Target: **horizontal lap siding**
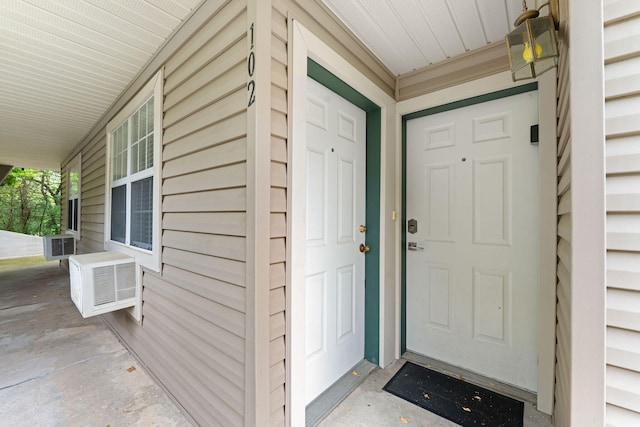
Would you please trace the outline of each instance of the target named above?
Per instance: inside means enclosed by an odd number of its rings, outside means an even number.
[[[640,114],[640,4],[634,0],[618,0],[604,2],[605,92],[606,165],[607,231],[607,366],[606,373],[607,425],[640,425]]]
[[[285,339],[285,283],[286,207],[281,201],[272,199],[270,211],[271,258],[270,277],[270,378],[270,426],[285,426],[285,356],[286,352]],[[287,38],[287,18],[285,13],[273,7],[272,14],[272,27],[271,50],[272,59],[271,114],[271,180],[272,194],[283,194],[286,198],[287,170]]]
[[[165,64],[162,171],[162,274],[145,271],[143,275],[143,323],[139,327],[121,312],[105,315],[106,319],[140,357],[151,372],[199,425],[243,426],[245,410],[246,258],[247,178],[246,49],[246,2],[232,0],[225,3]],[[93,163],[83,155],[83,176],[94,172],[85,168],[95,164],[95,175],[104,188],[104,157],[102,149],[102,158]],[[83,190],[104,204],[104,190],[83,183]],[[105,212],[89,204],[88,208],[96,219]],[[87,205],[83,198],[83,211]]]
[[[571,421],[568,417],[572,397],[570,387],[572,371],[571,366],[571,305],[571,240],[571,149],[569,87],[569,72],[568,61],[563,61],[562,58],[568,58],[568,48],[566,43],[561,43],[560,63],[558,69],[557,104],[558,124],[557,132],[558,142],[558,254],[557,277],[557,318],[556,335],[557,339],[556,352],[556,375],[554,416],[555,424],[559,426],[566,426],[571,425]]]
[[[80,229],[81,237],[77,244],[77,253],[90,253],[104,251],[104,220],[105,186],[106,142],[106,130],[97,134],[81,151],[81,198]]]
[[[156,345],[155,351],[177,353],[182,362],[178,365],[161,363],[155,369],[159,374],[172,369],[179,378],[189,378],[196,383],[196,391],[182,394],[177,383],[173,392],[170,377],[163,381],[180,402],[189,400],[201,416],[193,416],[201,425],[244,425],[245,352],[246,196],[247,157],[245,87],[246,41],[246,5],[240,1],[230,1],[165,64],[165,87],[163,153],[163,274],[161,279],[151,275],[145,283],[144,327],[153,328],[157,335],[164,335],[164,343]]]

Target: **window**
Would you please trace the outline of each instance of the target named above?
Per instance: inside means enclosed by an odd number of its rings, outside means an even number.
[[[162,104],[162,74],[158,73],[107,126],[107,159],[105,225],[105,249],[122,251],[135,257],[137,262],[146,267],[159,271],[160,267],[160,247],[158,242],[160,235],[160,168]]]
[[[74,235],[76,239],[80,239],[80,232],[79,228],[80,220],[80,178],[81,168],[80,153],[70,164],[67,171],[67,232]]]

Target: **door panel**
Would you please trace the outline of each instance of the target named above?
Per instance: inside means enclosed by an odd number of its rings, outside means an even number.
[[[407,124],[407,218],[417,220],[417,231],[411,234],[407,228],[406,278],[407,300],[407,349],[535,392],[537,380],[538,199],[538,147],[529,143],[529,127],[537,123],[537,91],[517,95],[410,120]]]
[[[366,113],[312,79],[308,79],[307,124],[307,181],[306,318],[306,404],[311,401],[364,358],[364,255],[359,250],[359,245],[365,241],[364,235],[358,231],[359,224],[365,224]]]

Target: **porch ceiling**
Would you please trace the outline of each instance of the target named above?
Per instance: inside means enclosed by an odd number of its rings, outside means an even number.
[[[84,0],[3,0],[0,7],[0,163],[15,166],[57,170],[76,144],[83,138],[171,35],[203,0]]]
[[[135,0],[7,0],[0,2],[0,164],[56,170],[73,149],[88,133],[106,111],[177,29],[204,0]],[[521,0],[312,0],[326,5],[379,59],[393,75],[402,75],[503,39],[521,9]],[[542,0],[529,0],[530,8]]]
[[[491,43],[504,40],[506,34],[513,29],[513,23],[522,11],[522,0],[321,0],[325,5],[386,65],[393,75],[402,75],[457,56]],[[539,7],[543,2],[539,0],[530,0],[526,3],[530,9]],[[545,7],[541,14],[547,14]]]

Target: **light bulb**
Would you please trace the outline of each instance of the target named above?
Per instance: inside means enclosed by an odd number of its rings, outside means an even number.
[[[533,53],[531,48],[530,47],[528,42],[524,42],[525,47],[522,55],[525,62],[530,64],[533,60]],[[536,42],[535,47],[536,52],[536,56],[538,59],[541,55],[542,51],[542,46]]]

